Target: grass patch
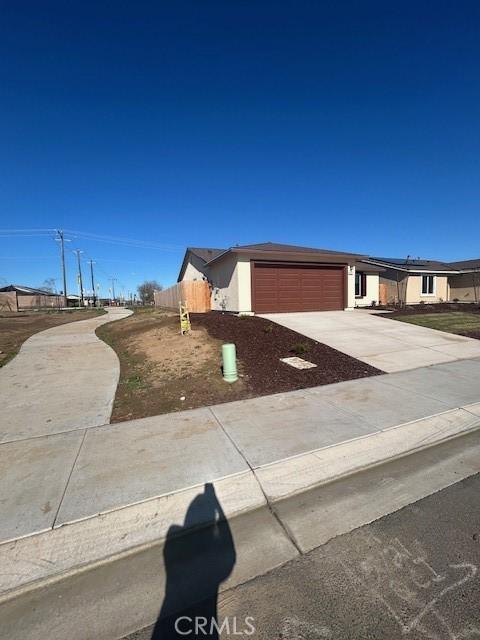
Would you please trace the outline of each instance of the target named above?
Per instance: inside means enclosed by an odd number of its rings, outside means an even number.
[[[459,312],[432,313],[405,315],[400,315],[394,318],[396,320],[446,332],[457,334],[462,334],[475,331],[480,331],[480,314]]]

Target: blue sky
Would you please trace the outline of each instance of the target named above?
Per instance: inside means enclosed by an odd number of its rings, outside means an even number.
[[[73,248],[82,248],[84,260],[94,258],[103,291],[111,275],[128,291],[145,278],[155,278],[167,286],[175,280],[185,245],[221,247],[269,240],[382,255],[461,259],[479,256],[480,150],[479,108],[480,100],[480,4],[476,2],[303,2],[224,1],[220,2],[48,2],[0,2],[0,228],[0,281],[39,285],[48,277],[61,278],[54,234],[13,237],[5,229],[66,229],[110,237],[108,242],[72,234],[67,253],[70,288],[76,288]],[[116,243],[111,237],[142,241],[134,246]]]

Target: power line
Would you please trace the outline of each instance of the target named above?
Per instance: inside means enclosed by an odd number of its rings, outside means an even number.
[[[52,232],[44,233],[21,234],[9,234],[1,233],[0,231],[0,238],[16,238],[37,237],[51,237]]]
[[[32,229],[0,229],[0,234],[6,233],[13,234],[19,234],[28,233],[26,234],[35,233],[39,233],[44,234],[51,233],[56,231],[56,229],[52,229],[46,228],[44,229],[34,228]]]
[[[132,248],[147,249],[152,249],[170,251],[177,251],[184,248],[179,246],[162,244],[154,242],[141,240],[96,234],[88,232],[76,231],[69,230],[65,232],[72,236],[87,240],[132,247]]]
[[[169,251],[177,251],[184,248],[180,246],[164,244],[155,242],[114,236],[105,235],[82,231],[74,230],[64,230],[65,234],[70,236],[93,241],[119,245],[141,249],[149,249]],[[43,229],[0,229],[0,237],[36,237],[47,236],[57,232],[57,230],[47,228]]]

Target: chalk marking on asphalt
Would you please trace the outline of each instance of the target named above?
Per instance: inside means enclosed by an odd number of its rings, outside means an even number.
[[[426,590],[442,585],[447,579],[447,573],[439,573],[421,556],[414,556],[404,544],[397,538],[385,541],[372,534],[364,536],[364,542],[368,543],[369,555],[359,562],[360,572],[343,560],[339,561],[346,573],[354,580],[358,582],[377,599],[381,601],[400,627],[403,636],[416,630],[432,640],[459,640],[480,635],[480,629],[472,628],[455,632],[437,607],[444,596],[474,579],[478,571],[477,566],[467,562],[448,565],[448,569],[455,571],[463,571],[464,575],[441,589],[438,593],[429,599]],[[408,613],[403,612],[406,604],[417,610],[412,618],[408,619]],[[401,601],[396,607],[395,598]],[[373,547],[372,542],[377,545],[377,551]],[[427,601],[421,597],[427,595]],[[423,569],[424,575],[418,573]]]
[[[284,618],[281,627],[281,637],[287,640],[305,640],[313,635],[320,638],[331,639],[333,636],[331,629],[325,625],[318,627],[295,616]]]

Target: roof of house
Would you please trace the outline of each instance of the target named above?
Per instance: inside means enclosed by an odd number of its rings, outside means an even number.
[[[181,281],[183,277],[187,264],[189,255],[193,254],[203,262],[203,264],[207,264],[209,261],[222,254],[226,251],[225,249],[211,248],[207,248],[187,247],[182,263],[177,281]]]
[[[355,262],[355,267],[356,271],[367,273],[380,273],[386,270],[384,267],[377,265],[368,263],[363,260]]]
[[[212,248],[187,247],[178,278],[179,282],[182,278],[187,265],[188,257],[191,253],[201,260],[206,265],[211,264],[225,255],[233,253],[246,253],[265,254],[265,256],[272,256],[282,254],[289,254],[292,258],[295,256],[299,257],[309,255],[310,257],[315,256],[327,258],[339,257],[345,259],[362,259],[364,255],[338,251],[305,247],[301,246],[277,243],[268,242],[263,243],[244,245],[237,245],[226,249]]]
[[[198,257],[206,263],[226,251],[225,249],[211,248],[200,248],[188,247],[187,252],[189,251]]]
[[[328,257],[362,258],[362,254],[357,254],[345,252],[285,244],[277,243],[268,242],[245,245],[236,245],[225,250],[220,254],[212,258],[207,264],[209,264],[217,260],[227,253],[249,253],[264,254],[270,256],[276,254],[288,254],[292,256],[308,256]]]
[[[45,295],[53,296],[58,295],[50,291],[28,287],[27,286],[11,284],[7,286],[0,288],[0,292],[16,292],[21,295]]]
[[[237,245],[229,249],[232,250],[236,250],[269,251],[281,252],[290,253],[288,252],[297,253],[318,253],[336,255],[349,255],[356,256],[360,254],[349,253],[342,251],[329,250],[323,249],[306,247],[294,245],[277,243],[268,242],[264,243],[244,245]]]
[[[480,259],[470,259],[472,260],[467,260],[454,262],[450,262],[449,265],[453,268],[457,270],[473,270],[480,269]]]
[[[399,258],[367,257],[367,262],[389,268],[391,268],[403,271],[414,272],[424,271],[433,272],[453,272],[457,270],[455,267],[447,263],[435,260],[423,259]]]

